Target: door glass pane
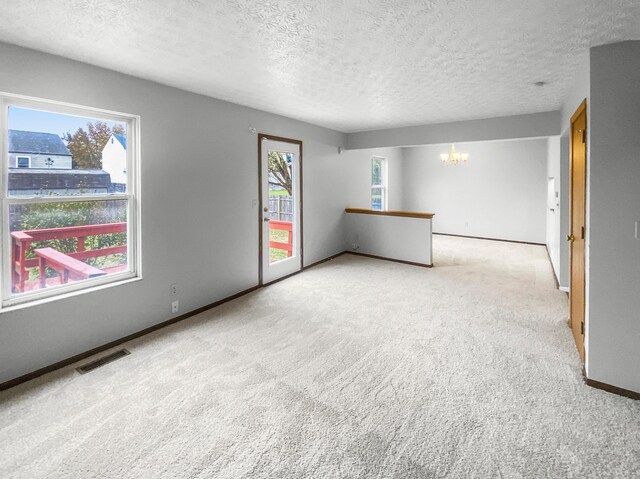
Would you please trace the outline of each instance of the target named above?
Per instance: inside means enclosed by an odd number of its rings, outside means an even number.
[[[269,184],[269,262],[273,263],[285,259],[294,255],[293,241],[294,197],[294,173],[293,168],[294,156],[290,153],[270,150],[268,154]]]

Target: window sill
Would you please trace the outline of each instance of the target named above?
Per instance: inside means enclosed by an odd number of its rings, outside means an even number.
[[[0,314],[12,312],[28,308],[42,305],[57,301],[69,299],[74,297],[99,291],[106,289],[125,285],[137,282],[143,279],[140,274],[128,273],[129,276],[103,284],[92,286],[77,290],[64,292],[51,296],[30,300],[26,299],[18,303],[9,304],[0,308]]]

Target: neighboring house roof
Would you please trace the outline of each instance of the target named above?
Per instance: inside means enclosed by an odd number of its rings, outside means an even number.
[[[86,189],[105,188],[109,188],[111,182],[109,173],[103,170],[78,170],[56,169],[9,169],[8,190],[54,190],[75,189],[88,188]]]
[[[14,130],[8,130],[8,153],[38,154],[47,154],[63,156],[71,156],[71,154],[59,136],[55,134],[38,132]]]
[[[113,135],[121,144],[126,151],[126,135],[120,134],[113,134]]]

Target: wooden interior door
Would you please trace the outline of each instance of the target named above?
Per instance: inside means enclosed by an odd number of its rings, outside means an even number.
[[[570,189],[571,223],[570,234],[567,239],[570,243],[570,324],[579,354],[584,363],[585,357],[584,343],[585,321],[585,252],[586,194],[587,152],[586,148],[587,132],[587,116],[586,101],[585,99],[571,119],[570,158]]]

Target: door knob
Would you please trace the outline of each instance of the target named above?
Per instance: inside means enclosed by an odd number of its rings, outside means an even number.
[[[263,219],[263,220],[265,223],[270,221],[271,220],[267,217],[266,217],[264,218]]]
[[[567,241],[573,241],[575,238],[573,234],[569,234],[571,235],[567,235]]]
[[[264,212],[268,212],[268,207],[265,206],[263,209]]]

